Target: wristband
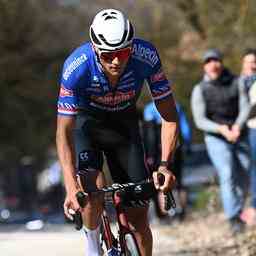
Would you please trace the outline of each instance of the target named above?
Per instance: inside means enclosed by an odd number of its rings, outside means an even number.
[[[169,162],[167,161],[161,161],[159,165],[160,166],[164,167],[168,167],[169,166]]]

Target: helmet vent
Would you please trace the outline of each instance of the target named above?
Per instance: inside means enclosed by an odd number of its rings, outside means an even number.
[[[100,34],[98,35],[103,42],[107,44],[107,42],[105,38],[102,34]]]
[[[114,19],[118,19],[116,17],[108,15],[109,16],[106,16],[104,20]]]
[[[92,28],[91,29],[91,37],[93,42],[98,45],[101,45],[101,43],[96,36]]]

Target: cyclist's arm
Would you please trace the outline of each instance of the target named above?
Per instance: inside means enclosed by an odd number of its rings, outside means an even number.
[[[157,161],[158,151],[159,151],[160,139],[158,135],[160,130],[161,118],[161,117],[157,111],[153,102],[149,102],[144,109],[144,133],[143,131],[144,137],[145,147],[146,157],[147,165],[148,163],[150,169],[154,170]]]
[[[149,69],[149,73],[147,79],[151,93],[152,97],[155,102],[157,109],[161,116],[162,127],[161,130],[162,154],[162,158],[161,156],[162,161],[170,161],[175,149],[178,135],[177,116],[175,102],[172,95],[172,89],[171,91],[172,83],[167,78],[162,68],[161,61],[156,49],[153,48],[156,58],[156,63],[151,63],[153,64],[151,69]]]
[[[75,156],[74,151],[73,134],[73,130],[75,122],[75,116],[72,116],[58,115],[57,122],[56,143],[59,160],[63,171],[64,180],[66,191],[69,194],[73,193],[78,190],[78,186],[76,181],[75,172]]]
[[[162,152],[161,160],[164,161],[170,161],[172,158],[176,147],[178,136],[178,119],[174,100],[172,94],[166,98],[156,101],[156,106],[162,118],[161,138]]]

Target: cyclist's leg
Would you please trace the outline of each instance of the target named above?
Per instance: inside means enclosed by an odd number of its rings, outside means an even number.
[[[119,148],[116,151],[106,152],[106,156],[113,180],[120,183],[129,182],[136,182],[144,180],[148,177],[148,173],[145,166],[143,156],[143,150],[141,145],[130,143],[132,144]],[[127,209],[127,215],[129,223],[135,228],[136,232],[134,232],[140,251],[142,256],[146,255],[148,256],[152,255],[152,245],[153,241],[148,219],[148,207],[138,207],[134,208]]]
[[[139,207],[127,208],[127,215],[130,225],[135,228],[135,230],[134,234],[140,250],[142,256],[151,256],[152,254],[153,240],[152,234],[149,223],[148,216],[148,206],[144,207]]]
[[[135,232],[136,239],[138,243],[142,256],[148,256],[152,255],[153,240],[148,218],[148,206],[142,207],[131,208],[127,210],[128,219],[132,226],[134,226],[136,231]],[[146,168],[144,160],[144,154],[142,144],[138,143],[130,144],[130,147],[128,155],[131,163],[128,167],[128,174],[130,179],[135,182],[144,180],[148,178],[149,174],[148,170]]]
[[[85,133],[81,128],[81,119],[79,117],[76,130],[74,132],[75,140],[75,144],[78,173],[78,178],[80,182],[81,186],[84,190],[90,190],[95,189],[98,187],[104,187],[104,176],[101,171],[103,162],[103,158],[102,153],[94,148],[89,133]],[[84,226],[85,236],[85,248],[87,255],[99,256],[101,255],[101,251],[99,239],[99,229],[100,217],[102,210],[102,201],[90,197],[82,213]],[[83,120],[85,124],[87,120]]]
[[[94,133],[97,134],[96,139],[98,144],[103,146],[113,181],[120,183],[141,181],[146,179],[149,175],[144,162],[144,153],[141,138],[139,132],[139,125],[134,108],[130,110],[117,113],[109,114],[102,126],[98,125],[98,129],[94,129]],[[139,223],[137,221],[133,221],[134,216],[131,216],[131,222],[134,222],[134,225],[137,231],[135,235],[142,254],[149,256],[152,254],[152,235],[148,224],[147,215],[147,207],[138,212],[143,220]],[[145,225],[140,225],[143,221]],[[135,218],[138,219],[138,214]]]
[[[100,227],[102,208],[102,201],[98,198],[90,198],[87,203],[83,210],[82,214],[83,222],[84,226],[83,227],[85,234],[85,250],[87,256],[102,256],[102,251],[100,241]],[[102,172],[91,170],[86,173],[79,175],[81,182],[83,185],[84,190],[95,190],[96,188],[100,188],[104,186],[104,176]]]
[[[94,229],[99,226],[99,222],[103,207],[102,204],[102,200],[97,197],[90,197],[83,210],[83,222],[86,227],[90,229]],[[103,187],[105,183],[105,178],[103,172],[95,170],[89,170],[91,171],[79,175],[78,179],[80,184],[84,183],[82,187],[84,191],[92,191]],[[80,180],[84,180],[83,182]]]

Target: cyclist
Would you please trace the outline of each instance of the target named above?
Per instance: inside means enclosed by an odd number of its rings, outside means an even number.
[[[162,117],[162,161],[158,169],[153,175],[154,182],[157,189],[165,192],[171,189],[175,181],[175,176],[167,168],[168,162],[171,158],[175,148],[177,136],[177,120],[175,104],[172,94],[171,87],[162,70],[160,59],[155,47],[150,43],[141,39],[135,39],[133,27],[130,21],[120,11],[113,9],[107,9],[99,12],[95,17],[90,27],[90,37],[91,41],[77,48],[67,59],[64,64],[59,95],[56,141],[59,159],[63,170],[66,192],[64,207],[65,214],[69,217],[68,209],[82,211],[85,234],[85,246],[90,255],[101,255],[98,236],[102,203],[92,197],[84,209],[80,209],[75,195],[81,189],[76,178],[76,170],[85,177],[84,189],[88,190],[104,186],[104,176],[102,172],[103,154],[106,158],[114,183],[134,182],[145,180],[149,175],[144,162],[144,156],[136,112],[136,103],[145,79],[147,80],[153,98]],[[147,217],[147,207],[137,207],[126,211],[131,224],[135,229],[135,235],[142,255],[152,255],[152,236]],[[159,173],[164,174],[165,180],[163,184],[158,181]],[[78,167],[75,166],[75,159],[77,159]]]

